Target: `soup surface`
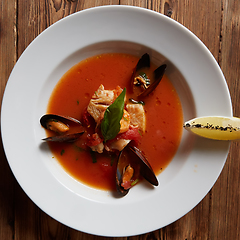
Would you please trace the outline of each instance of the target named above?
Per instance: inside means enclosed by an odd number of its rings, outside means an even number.
[[[139,59],[132,55],[116,53],[110,53],[92,57],[77,64],[64,74],[56,86],[50,98],[47,110],[48,113],[70,116],[83,122],[83,117],[90,100],[95,92],[102,83],[107,90],[115,89],[119,85],[122,89],[126,87],[126,97],[131,98],[130,80],[134,69]],[[148,96],[144,100],[145,104],[144,106],[146,117],[146,132],[142,135],[137,147],[144,153],[152,167],[156,175],[160,173],[169,164],[176,152],[180,143],[182,132],[183,117],[181,104],[177,93],[169,79],[164,75],[158,87]],[[48,143],[53,154],[68,173],[76,179],[92,187],[105,190],[112,190],[116,189],[115,180],[116,163],[117,159],[116,154],[107,152],[101,153],[91,152],[86,145],[86,137],[84,133],[79,140],[73,143]],[[72,130],[76,132],[81,130],[79,126]],[[49,136],[53,133],[47,132]]]

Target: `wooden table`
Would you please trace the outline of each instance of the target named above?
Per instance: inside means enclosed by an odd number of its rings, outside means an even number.
[[[176,20],[185,26],[198,36],[210,50],[222,69],[229,87],[232,99],[234,116],[240,116],[240,84],[239,80],[240,74],[240,7],[239,0],[108,0],[34,0],[30,1],[0,0],[0,93],[2,98],[5,86],[13,66],[31,41],[35,38],[46,28],[60,19],[75,12],[91,7],[103,5],[132,5],[150,9],[164,14]],[[144,239],[179,240],[204,239],[233,240],[240,239],[240,144],[233,141],[226,164],[219,178],[214,186],[204,199],[191,211],[179,220],[161,229],[143,235],[118,238],[136,240]],[[59,223],[40,210],[26,195],[16,181],[10,169],[4,153],[2,146],[0,152],[0,240],[14,239],[18,240],[53,239],[104,239],[104,238],[76,231]]]

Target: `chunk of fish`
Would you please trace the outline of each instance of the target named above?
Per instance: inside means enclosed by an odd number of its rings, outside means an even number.
[[[122,91],[122,89],[118,86],[113,90],[105,90],[103,85],[101,84],[97,91],[95,93],[92,97],[90,101],[87,109],[88,113],[92,116],[97,124],[99,124],[102,120],[104,116],[104,113],[108,107],[109,106],[110,106],[119,95]],[[130,117],[127,111],[125,110],[121,121],[120,122],[121,127],[119,133],[121,133],[125,132],[129,129],[130,121]]]
[[[120,129],[119,133],[122,133],[128,131],[130,124],[130,116],[128,112],[124,109],[123,116],[121,120],[120,121]]]
[[[105,90],[102,83],[98,89],[92,97],[87,108],[88,113],[92,116],[97,124],[100,124],[104,116],[106,110],[114,101],[118,97],[122,90],[119,86],[113,90]],[[137,127],[140,132],[144,133],[146,126],[146,120],[144,108],[141,104],[127,104],[124,110],[123,116],[120,122],[120,129],[119,134],[121,134],[128,131],[130,127]],[[128,145],[131,140],[122,138],[112,141],[107,144],[101,143],[97,145],[91,147],[92,151],[95,151],[101,153],[104,148],[108,151],[112,151],[116,150],[121,151]],[[125,99],[126,102],[126,96]]]
[[[108,106],[112,104],[115,98],[115,95],[113,90],[105,90],[103,85],[101,84],[98,89],[93,95],[87,108],[88,113],[93,117],[96,123],[99,123],[102,119],[104,115],[105,114],[103,114],[108,107]]]
[[[146,126],[146,117],[143,105],[139,104],[127,104],[126,107],[128,114],[129,112],[130,118],[130,124],[134,126],[138,126],[139,130],[143,133],[145,132]]]
[[[116,150],[121,151],[126,147],[131,140],[123,139],[118,139],[120,140],[113,141],[108,145],[105,146],[105,149],[108,151]]]
[[[102,153],[103,153],[104,147],[104,146],[103,142],[100,143],[94,146],[90,146],[91,150],[95,152]]]

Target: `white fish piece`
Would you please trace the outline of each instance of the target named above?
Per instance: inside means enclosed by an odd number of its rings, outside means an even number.
[[[122,118],[120,122],[120,129],[119,133],[121,133],[125,132],[129,130],[130,122],[130,116],[128,112],[124,109],[123,117]]]
[[[146,117],[143,105],[141,104],[128,104],[127,103],[126,108],[130,116],[130,124],[134,126],[138,126],[139,130],[143,133],[145,133],[146,127]]]
[[[119,140],[114,141],[110,144],[111,145],[105,146],[105,148],[107,151],[115,150],[122,151],[128,144],[131,140],[123,139],[119,139]]]
[[[90,101],[87,110],[89,114],[93,117],[96,123],[99,123],[103,117],[103,114],[108,107],[108,106],[112,104],[115,98],[113,90],[105,90],[103,85],[101,84],[98,89],[93,95],[91,100]]]
[[[100,143],[95,146],[91,146],[91,150],[95,152],[102,153],[104,149],[104,145],[102,141],[101,143]]]

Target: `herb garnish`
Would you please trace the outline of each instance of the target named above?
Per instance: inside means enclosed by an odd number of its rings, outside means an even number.
[[[60,155],[61,153],[61,157],[65,152],[65,151],[66,150],[62,149]]]
[[[144,77],[144,80],[149,82],[149,84],[150,84],[149,80],[150,81],[146,73],[144,72],[140,72],[139,74],[143,79]]]
[[[120,120],[122,119],[124,107],[124,100],[126,92],[126,88],[124,88],[124,89],[121,93],[111,105],[105,111],[103,120],[101,124],[101,132],[104,138],[104,142],[106,142],[108,140],[110,140],[116,137],[120,130]]]
[[[115,160],[115,156],[114,155],[110,155],[111,161],[110,160],[110,165],[113,166]]]
[[[80,152],[84,151],[84,149],[76,145],[74,145],[75,150],[79,151]]]
[[[140,179],[137,179],[131,183],[131,187],[132,186],[136,185],[139,180]]]
[[[90,152],[92,160],[92,163],[96,163],[97,161],[95,152],[91,150]]]
[[[148,77],[146,73],[142,72],[140,72],[139,75],[144,79],[146,86],[150,85],[150,79]]]
[[[142,134],[140,130],[138,128],[138,132],[142,137]]]

